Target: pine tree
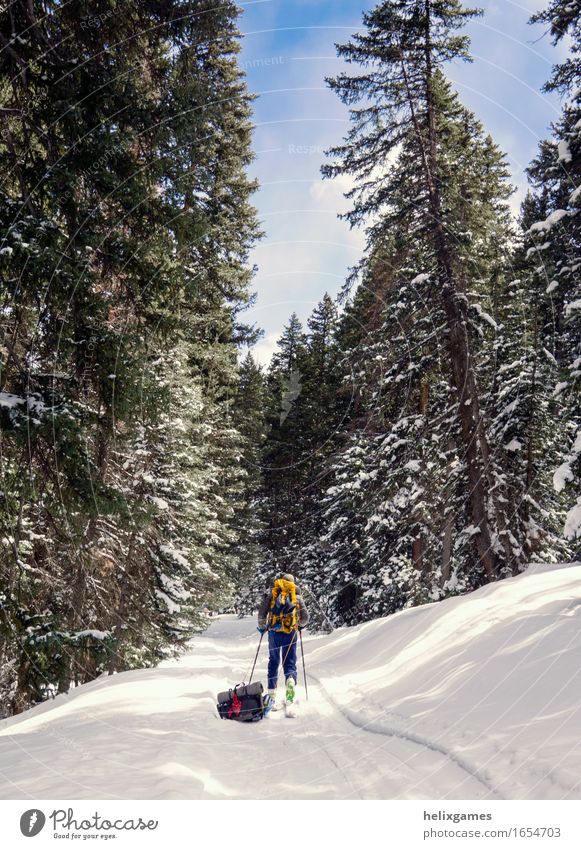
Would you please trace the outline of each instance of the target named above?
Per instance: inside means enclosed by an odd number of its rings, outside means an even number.
[[[277,344],[277,350],[273,355],[270,370],[272,374],[276,374],[280,373],[288,378],[294,370],[299,367],[302,352],[304,347],[305,341],[302,325],[297,315],[293,312],[286,327],[285,327]]]
[[[512,506],[509,518],[512,534],[523,548],[527,561],[538,559],[549,562],[568,557],[560,535],[563,513],[563,500],[553,491],[552,476],[566,433],[562,401],[554,394],[557,365],[550,341],[554,314],[544,275],[531,265],[526,233],[542,212],[543,202],[529,193],[523,204],[520,225],[522,234],[511,258],[511,273],[506,275],[508,283],[499,294],[495,315],[500,328],[494,353],[494,380],[491,392],[491,433],[493,441],[497,446],[497,475],[503,479],[505,496]]]
[[[307,322],[307,344],[303,378],[304,390],[307,400],[305,428],[309,431],[309,448],[314,460],[317,452],[324,451],[325,442],[332,436],[334,426],[337,424],[337,412],[335,408],[337,391],[337,352],[335,342],[338,320],[337,306],[327,292],[322,301],[316,306]]]
[[[239,49],[235,4],[196,0],[119,8],[106,2],[90,9],[83,0],[41,6],[18,0],[0,15],[3,50],[0,62],[3,131],[0,158],[5,179],[0,201],[3,326],[0,357],[3,498],[0,514],[3,536],[9,543],[2,558],[1,655],[4,661],[3,693],[14,712],[105,669],[156,661],[205,622],[204,610],[235,591],[236,509],[242,486],[239,466],[241,439],[232,422],[232,403],[238,383],[235,340],[245,333],[237,316],[249,299],[249,251],[258,232],[250,197],[255,186],[244,173],[251,158],[250,99],[235,58]],[[174,411],[185,422],[173,457],[167,457]],[[176,402],[170,371],[174,364],[183,397]]]
[[[459,260],[456,238],[462,239],[461,221],[453,207],[448,209],[442,199],[450,164],[441,153],[443,139],[449,130],[454,110],[440,67],[453,58],[469,59],[467,36],[455,34],[477,11],[466,9],[456,0],[435,3],[430,0],[408,0],[404,2],[383,2],[364,16],[366,32],[355,35],[350,42],[339,46],[339,55],[365,69],[359,76],[342,74],[328,83],[351,108],[363,101],[363,106],[351,109],[352,127],[344,145],[329,151],[336,161],[324,167],[326,176],[350,174],[359,181],[350,194],[355,203],[348,217],[353,225],[386,211],[394,185],[391,163],[399,145],[407,141],[415,164],[416,188],[408,200],[424,218],[434,260],[438,296],[445,319],[445,334],[463,450],[466,456],[473,539],[482,570],[489,581],[498,575],[503,561],[515,559],[501,503],[495,503],[492,528],[486,507],[487,436],[480,406],[482,401],[474,368],[472,340],[467,332],[469,321],[464,274]],[[498,532],[502,546],[495,545],[493,537]],[[383,222],[369,231],[372,239]]]
[[[563,493],[568,499],[568,511],[564,524],[564,537],[573,541],[581,537],[581,499],[577,496],[581,474],[581,397],[580,386],[581,364],[581,291],[579,276],[581,265],[581,225],[580,221],[581,195],[581,5],[575,3],[552,0],[547,9],[534,15],[531,22],[548,24],[555,45],[568,37],[570,41],[570,54],[565,61],[556,65],[544,90],[559,92],[564,99],[562,116],[552,127],[553,139],[541,143],[538,156],[529,168],[529,175],[537,194],[539,209],[537,220],[529,223],[528,236],[529,255],[533,271],[545,286],[554,317],[551,326],[543,328],[543,344],[555,359],[556,373],[552,386],[562,405],[567,431],[559,463],[554,472],[554,485],[557,493]]]
[[[272,358],[266,378],[267,392],[266,413],[267,435],[264,457],[264,482],[269,520],[266,536],[266,545],[270,558],[278,560],[289,556],[290,536],[295,532],[294,523],[300,515],[297,496],[301,474],[300,463],[303,434],[302,425],[302,389],[303,361],[305,350],[305,339],[302,324],[293,312],[277,344],[277,349]]]
[[[265,563],[265,544],[266,502],[264,494],[264,455],[267,433],[265,416],[266,398],[266,387],[263,372],[249,352],[240,365],[239,385],[234,407],[234,420],[242,439],[242,466],[244,474],[243,491],[236,517],[239,538],[237,550],[239,597],[235,608],[240,612],[252,613],[255,609],[258,599],[264,585],[264,571],[269,567]]]
[[[338,398],[339,376],[335,338],[337,325],[337,307],[327,293],[308,318],[306,334],[296,316],[292,316],[279,341],[279,349],[273,357],[268,377],[270,413],[270,424],[265,453],[265,481],[272,524],[266,538],[268,547],[277,561],[284,561],[288,569],[300,575],[302,586],[307,588],[321,560],[319,540],[321,536],[320,496],[325,486],[325,462],[333,447],[334,434],[341,421],[341,402]]]

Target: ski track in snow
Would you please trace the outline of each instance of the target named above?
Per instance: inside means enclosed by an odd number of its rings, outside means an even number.
[[[503,798],[497,789],[492,786],[486,778],[481,775],[475,767],[469,764],[461,757],[440,745],[412,732],[406,732],[386,725],[377,721],[360,718],[357,713],[341,707],[324,688],[320,681],[310,672],[307,679],[315,680],[325,697],[342,716],[356,728],[369,733],[399,739],[421,747],[433,753],[442,755],[462,770],[466,775],[458,784],[458,790],[468,779],[473,779],[481,784],[487,792],[485,798],[503,799]],[[444,794],[441,798],[448,798]],[[478,796],[471,796],[471,798],[478,798]]]
[[[566,566],[536,567],[523,575],[459,597],[325,635],[309,635],[305,642],[310,701],[306,702],[299,665],[299,717],[290,721],[279,711],[262,722],[247,724],[221,721],[215,707],[215,693],[247,678],[257,643],[254,620],[228,616],[217,618],[207,632],[194,640],[188,653],[155,669],[135,670],[90,682],[20,715],[0,722],[0,798],[63,799],[422,799],[581,798],[581,678],[578,661],[581,644],[581,564]],[[254,680],[265,680],[267,650],[263,645]]]
[[[385,798],[388,792],[390,798],[456,798],[467,792],[467,798],[501,798],[486,782],[447,751],[419,738],[376,726],[358,719],[356,715],[341,708],[326,691],[319,680],[309,672],[308,677],[310,702],[300,701],[298,722],[303,726],[289,729],[293,745],[297,746],[296,759],[302,761],[304,757],[303,747],[294,735],[315,733],[316,741],[311,748],[310,757],[316,759],[321,753],[330,761],[337,775],[325,772],[325,776],[337,790],[337,798]],[[277,723],[276,734],[281,735],[280,721],[287,723],[282,713],[278,712],[267,721]],[[319,720],[316,710],[327,703],[334,711]],[[321,779],[318,772],[315,778],[303,778],[303,788],[308,796],[308,787]],[[380,745],[366,734],[393,739]],[[267,793],[267,798],[280,798],[275,790]],[[399,751],[395,752],[392,741],[395,737]],[[385,788],[388,781],[392,786],[389,791]],[[341,789],[344,783],[350,792]],[[418,754],[418,745],[424,750]],[[414,769],[414,759],[418,768]]]

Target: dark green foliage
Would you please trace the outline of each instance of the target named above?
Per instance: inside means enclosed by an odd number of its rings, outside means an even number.
[[[1,564],[0,661],[4,702],[14,711],[98,673],[154,662],[175,651],[234,593],[238,578],[236,548],[244,484],[239,459],[243,443],[232,410],[238,384],[236,342],[253,336],[239,324],[239,313],[250,300],[248,253],[258,233],[246,168],[251,158],[250,98],[237,65],[236,5],[198,0],[144,3],[84,2],[33,4],[18,0],[0,15],[0,91],[2,95],[0,163],[4,179],[0,197],[2,333],[0,371],[2,397],[2,500],[0,518],[5,546]]]
[[[257,575],[262,575],[264,567],[264,530],[267,517],[263,488],[264,450],[266,439],[266,429],[265,410],[267,393],[264,374],[249,352],[240,364],[238,391],[234,401],[233,418],[241,439],[240,453],[241,479],[240,494],[235,506],[236,526],[238,530],[236,557],[237,584],[239,589],[236,605],[236,611],[250,613],[255,609],[257,600],[264,590],[262,577],[256,586]]]
[[[314,598],[317,625],[350,624],[467,590],[519,571],[532,559],[561,560],[571,553],[561,534],[564,498],[553,490],[553,474],[573,424],[565,415],[565,400],[555,391],[560,359],[573,349],[565,325],[572,326],[570,290],[555,312],[555,295],[538,273],[538,259],[516,235],[506,201],[512,193],[504,157],[476,119],[461,103],[444,76],[444,64],[451,58],[469,59],[468,42],[460,27],[476,13],[457,2],[389,0],[364,15],[365,28],[337,50],[355,69],[328,81],[351,111],[351,128],[343,144],[331,150],[325,176],[348,175],[354,179],[350,224],[367,226],[367,250],[344,292],[358,282],[330,336],[328,366],[317,369],[316,346],[303,339],[293,348],[295,364],[301,362],[301,392],[283,425],[274,423],[266,443],[272,462],[283,459],[285,471],[273,474],[278,549],[286,551]],[[546,183],[541,198],[528,200],[522,223],[526,230],[559,207]],[[299,330],[294,316],[273,359],[272,381],[291,370],[287,355]],[[325,450],[321,450],[319,422],[330,431]],[[556,273],[566,264],[560,245]],[[309,386],[309,373],[318,388],[316,398]],[[559,324],[550,337],[551,315]]]
[[[578,553],[581,534],[581,498],[579,494],[581,479],[581,282],[581,125],[581,5],[553,0],[546,9],[533,17],[532,21],[548,24],[555,44],[568,37],[570,46],[568,57],[554,68],[545,90],[557,90],[564,98],[562,115],[552,128],[553,139],[541,143],[538,155],[529,168],[529,176],[533,186],[535,215],[529,215],[526,223],[527,273],[533,281],[543,307],[542,322],[539,328],[540,344],[551,360],[551,374],[546,383],[558,405],[560,442],[551,453],[554,489],[565,500],[564,536],[573,542]]]

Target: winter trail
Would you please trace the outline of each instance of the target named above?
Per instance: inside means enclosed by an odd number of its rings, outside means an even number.
[[[486,789],[449,764],[444,756],[426,750],[418,761],[415,745],[402,740],[381,740],[352,725],[329,701],[312,679],[308,704],[302,697],[299,718],[291,722],[280,710],[261,723],[246,725],[221,721],[214,711],[214,695],[225,683],[244,679],[255,639],[254,622],[225,616],[193,643],[192,652],[178,663],[154,670],[130,672],[81,687],[61,705],[15,725],[11,751],[18,754],[21,769],[14,763],[1,771],[17,783],[2,787],[2,797],[9,798],[38,786],[39,773],[44,773],[39,795],[61,795],[71,798],[152,798],[401,798],[424,798],[438,795],[486,797]],[[10,737],[5,730],[0,738],[0,752],[5,752]],[[264,649],[258,666],[264,666],[267,653]],[[60,753],[54,758],[55,742]]]
[[[581,675],[577,664],[581,645],[581,564],[558,567],[534,567],[523,575],[473,593],[324,636],[306,636],[305,643],[310,699],[306,703],[300,667],[300,716],[288,721],[281,711],[254,725],[220,721],[215,708],[215,693],[247,677],[258,639],[253,619],[217,618],[207,632],[193,641],[188,655],[152,670],[137,670],[99,679],[17,717],[0,722],[0,798],[321,799],[420,799],[581,798]],[[254,679],[264,681],[267,652],[263,645]]]

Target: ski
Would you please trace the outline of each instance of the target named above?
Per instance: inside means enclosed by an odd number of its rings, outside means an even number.
[[[284,706],[285,714],[286,718],[297,718],[298,716],[297,706],[297,702],[287,703],[285,701]]]

